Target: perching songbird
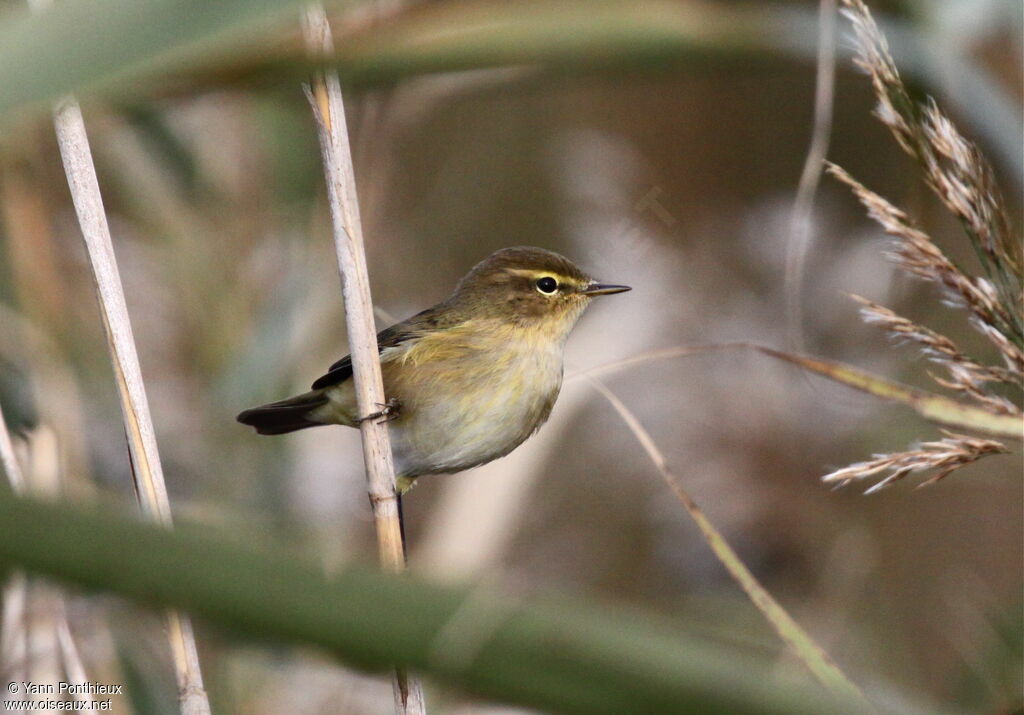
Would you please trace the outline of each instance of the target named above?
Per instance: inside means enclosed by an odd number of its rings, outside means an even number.
[[[384,388],[389,404],[390,433],[399,493],[405,493],[420,475],[459,472],[505,456],[533,434],[546,422],[559,393],[563,375],[563,348],[569,334],[593,297],[629,291],[629,286],[598,283],[563,256],[532,246],[501,249],[472,268],[447,300],[377,334]],[[331,423],[356,427],[359,423],[350,356],[340,359],[302,395],[243,411],[236,419],[267,435],[280,434]]]

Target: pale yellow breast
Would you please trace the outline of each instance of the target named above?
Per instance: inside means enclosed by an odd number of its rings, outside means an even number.
[[[407,475],[459,471],[505,455],[533,433],[547,418],[560,388],[562,375],[562,341],[528,336],[513,326],[471,325],[421,338],[411,345],[394,349],[395,353],[386,356],[383,367],[386,393],[402,402],[401,416],[391,424],[397,468]]]

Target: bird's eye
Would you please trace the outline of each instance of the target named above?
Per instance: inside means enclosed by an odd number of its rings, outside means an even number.
[[[558,284],[555,278],[549,277],[543,277],[537,280],[536,285],[539,292],[546,294],[553,294],[558,288]]]

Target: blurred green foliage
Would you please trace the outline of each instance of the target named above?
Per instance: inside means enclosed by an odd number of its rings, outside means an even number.
[[[0,493],[0,517],[7,531],[0,545],[0,564],[30,569],[82,587],[112,591],[155,606],[176,606],[247,636],[319,646],[356,667],[381,671],[397,662],[482,696],[563,712],[595,713],[853,713],[862,709],[797,684],[769,677],[763,664],[691,639],[636,613],[615,613],[570,600],[529,605],[489,593],[487,589],[444,588],[357,567],[346,567],[328,578],[293,554],[242,548],[231,538],[203,536],[184,526],[171,531],[106,514],[94,514],[18,499],[5,490]]]

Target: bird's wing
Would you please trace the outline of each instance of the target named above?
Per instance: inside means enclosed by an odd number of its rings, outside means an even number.
[[[395,347],[420,336],[424,330],[438,327],[441,322],[438,318],[438,305],[377,333],[378,351],[382,353],[385,349]],[[349,379],[353,373],[351,355],[347,355],[331,365],[327,373],[316,380],[312,385],[312,389],[317,390],[342,383]]]

